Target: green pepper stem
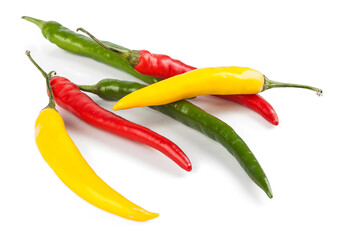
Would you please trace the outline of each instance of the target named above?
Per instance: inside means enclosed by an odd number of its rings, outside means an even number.
[[[77,31],[80,31],[86,34],[87,35],[99,45],[104,48],[117,54],[127,61],[132,67],[135,67],[139,62],[140,55],[139,51],[127,49],[128,48],[119,47],[115,46],[113,47],[105,44],[90,33],[86,30],[82,28],[77,28],[76,32]]]
[[[50,83],[50,80],[52,76],[56,74],[56,72],[54,71],[52,71],[47,74],[33,59],[30,54],[30,51],[28,50],[26,50],[26,54],[30,60],[37,68],[42,74],[45,77],[48,90],[49,96],[49,102],[47,106],[44,108],[51,108],[55,109],[56,106],[55,103],[54,97]]]
[[[99,40],[93,35],[86,30],[82,28],[77,28],[76,31],[80,31],[86,34],[87,35],[98,44],[102,47],[110,51],[112,51],[119,55],[124,56],[128,55],[130,52],[130,50],[128,49],[124,49],[112,47],[106,45]]]
[[[287,83],[283,83],[275,81],[270,80],[265,76],[264,75],[265,84],[264,82],[264,87],[262,91],[264,91],[273,88],[287,87],[296,88],[301,88],[308,89],[314,91],[315,91],[318,96],[322,96],[323,94],[323,90],[321,89],[310,86],[298,84]]]
[[[76,85],[78,86],[80,90],[87,92],[92,92],[90,93],[98,94],[97,89],[98,85],[96,84],[94,85]]]
[[[45,25],[46,22],[42,20],[37,19],[30,17],[26,16],[22,16],[22,19],[24,19],[35,24],[42,30],[44,25]]]

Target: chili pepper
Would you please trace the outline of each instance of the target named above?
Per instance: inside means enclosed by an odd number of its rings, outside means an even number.
[[[226,148],[236,159],[252,180],[272,199],[272,192],[267,178],[263,170],[254,155],[245,143],[231,127],[217,118],[209,114],[198,107],[187,101],[182,100],[170,104],[155,106],[151,106],[152,109],[159,111],[184,124],[198,131],[216,141]],[[105,79],[92,86],[78,85],[81,90],[96,94],[102,98],[108,100],[117,100],[132,92],[145,87],[146,86],[135,82],[122,81],[111,79]]]
[[[80,91],[78,87],[67,79],[63,77],[53,77],[51,80],[51,84],[57,104],[63,108],[71,112],[84,121],[91,125],[109,132],[137,142],[143,143],[158,150],[170,158],[183,169],[187,171],[192,171],[192,166],[190,160],[178,146],[166,138],[154,132],[149,129],[129,121],[115,114],[100,107],[89,97]]]
[[[93,205],[106,211],[128,219],[139,221],[144,221],[152,219],[159,216],[158,214],[149,212],[131,202],[110,187],[100,178],[96,174],[88,164],[81,154],[78,149],[69,136],[65,128],[63,120],[61,116],[55,108],[55,103],[53,93],[50,84],[50,79],[53,72],[46,74],[35,62],[31,57],[29,50],[25,53],[33,63],[39,69],[46,79],[49,95],[49,104],[40,113],[35,124],[35,140],[41,155],[53,170],[63,183],[79,196]]]
[[[218,67],[216,68],[210,68],[198,69],[172,77],[160,82],[155,83],[144,88],[131,93],[120,100],[114,105],[113,109],[116,110],[127,109],[135,107],[140,107],[165,104],[184,99],[209,94],[221,95],[244,94],[254,94],[269,89],[279,87],[290,87],[303,88],[315,91],[320,97],[322,94],[322,90],[310,86],[295,84],[275,82],[270,80],[260,72],[246,67]]]
[[[127,49],[118,45],[108,42],[103,43],[116,50],[115,53],[100,47],[91,39],[76,33],[53,21],[46,22],[41,20],[25,16],[22,18],[37,25],[42,31],[44,37],[61,48],[67,51],[89,57],[122,70],[140,79],[146,83],[151,84],[162,79],[151,77],[141,73],[146,73],[150,75],[156,75],[158,71],[166,73],[163,78],[171,77],[171,75],[175,75],[187,71],[194,70],[195,68],[182,63],[180,65],[180,61],[169,58],[168,56],[156,54],[152,54],[144,50],[139,51]],[[248,95],[242,96],[221,96],[221,98],[236,102],[245,106],[257,112],[266,118],[270,123],[278,123],[278,118],[273,108],[263,99]],[[136,62],[141,60],[139,59],[142,58],[142,63],[137,68],[137,72],[134,68]],[[150,72],[144,70],[146,65],[145,62],[149,66]],[[169,69],[169,75],[165,69]],[[144,67],[139,67],[144,65]],[[163,67],[158,67],[163,65]]]
[[[55,44],[62,49],[77,54],[85,56],[92,58],[97,61],[102,62],[109,65],[124,71],[138,78],[147,83],[152,83],[158,81],[158,80],[152,77],[141,74],[136,71],[123,59],[117,54],[100,47],[94,41],[89,38],[85,36],[72,31],[69,29],[54,21],[49,21],[47,22],[37,19],[26,16],[23,16],[22,18],[35,24],[41,29],[43,36],[51,42]],[[106,44],[113,47],[122,49],[123,47],[117,45],[109,42],[103,42]]]

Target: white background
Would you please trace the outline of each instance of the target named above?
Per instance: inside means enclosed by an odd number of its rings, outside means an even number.
[[[193,239],[197,237],[211,239],[336,239],[337,178],[336,135],[337,44],[336,29],[337,19],[335,1],[172,1],[46,1],[16,1],[3,2],[1,9],[1,87],[0,216],[0,239]],[[271,125],[256,113],[241,106],[209,97],[201,97],[191,101],[231,125],[246,142],[263,166],[272,186],[274,198],[270,199],[249,179],[234,158],[219,144],[178,122],[150,109],[136,109],[117,112],[123,117],[150,128],[177,143],[189,157],[193,165],[192,173],[185,172],[164,155],[146,146],[132,142],[91,127],[58,107],[71,137],[91,166],[109,185],[135,203],[150,211],[160,212],[159,218],[146,222],[134,222],[105,212],[87,203],[72,192],[60,181],[42,158],[34,142],[34,121],[48,101],[44,79],[23,53],[28,48],[37,62],[47,71],[54,70],[78,84],[93,84],[106,77],[130,80],[137,80],[127,74],[90,59],[65,52],[47,41],[36,26],[21,19],[22,14],[45,20],[54,20],[73,30],[84,27],[100,38],[134,49],[147,49],[155,53],[164,53],[197,67],[226,66],[247,66],[259,70],[273,80],[313,85],[324,89],[324,96],[320,98],[311,91],[296,89],[274,89],[261,94],[274,106],[281,121],[277,127]],[[110,110],[113,104],[90,95],[100,105]]]

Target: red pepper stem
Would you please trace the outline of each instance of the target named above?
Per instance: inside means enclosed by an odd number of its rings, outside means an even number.
[[[265,76],[264,75],[265,80],[264,87],[262,91],[264,91],[273,88],[287,87],[296,88],[301,88],[308,89],[314,91],[315,91],[318,96],[322,96],[323,94],[323,90],[321,89],[310,86],[298,84],[287,83],[283,83],[275,81],[270,80]]]
[[[126,48],[114,46],[113,47],[103,43],[103,42],[99,40],[89,32],[82,28],[77,28],[76,32],[77,31],[80,31],[86,34],[87,35],[99,45],[104,48],[117,54],[127,61],[132,67],[134,67],[139,63],[140,53],[139,51],[135,50],[131,50]]]
[[[26,16],[22,16],[22,19],[24,19],[35,24],[42,30],[42,29],[46,22],[42,20],[37,19],[30,17]]]
[[[30,51],[28,50],[26,50],[26,54],[30,60],[38,69],[42,74],[45,77],[48,90],[49,96],[49,102],[46,108],[51,108],[56,109],[55,102],[52,90],[50,83],[50,80],[52,76],[56,74],[56,72],[54,71],[52,71],[47,74],[33,59],[30,54]]]

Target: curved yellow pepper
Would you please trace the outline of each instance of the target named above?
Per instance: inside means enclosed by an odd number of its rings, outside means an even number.
[[[61,180],[67,186],[79,196],[95,206],[109,212],[128,219],[139,221],[145,221],[160,216],[156,213],[152,213],[147,211],[131,202],[107,185],[102,179],[98,177],[82,156],[78,149],[69,136],[65,129],[63,120],[59,113],[54,109],[50,108],[45,108],[39,115],[36,121],[35,128],[35,133],[36,143],[41,154],[45,160]]]
[[[305,88],[316,91],[318,95],[322,95],[322,90],[308,86],[303,85],[283,83],[271,81],[258,71],[247,67],[237,67],[222,67],[198,69],[163,80],[133,92],[122,98],[113,106],[113,110],[118,110],[127,109],[135,107],[141,107],[166,104],[183,99],[209,94],[216,95],[252,94],[256,94],[264,90],[277,87],[292,87]]]
[[[79,196],[93,205],[106,211],[128,219],[139,221],[146,221],[158,217],[159,214],[149,212],[131,202],[110,187],[100,178],[96,174],[82,156],[78,149],[71,139],[66,130],[61,115],[55,110],[55,103],[50,83],[50,78],[53,72],[46,74],[31,57],[29,51],[26,51],[26,54],[32,62],[41,72],[46,79],[49,96],[49,103],[47,107],[40,112],[35,124],[35,138],[37,146],[42,156],[63,183]]]
[[[128,109],[128,108],[167,104],[176,101],[201,95],[211,94],[220,95],[243,94],[255,94],[262,91],[264,83],[264,76],[259,72],[250,68],[236,67],[220,67],[216,68],[210,68],[198,69],[179,75],[167,79],[148,86],[132,93],[124,97],[116,103],[113,107],[114,110]]]

